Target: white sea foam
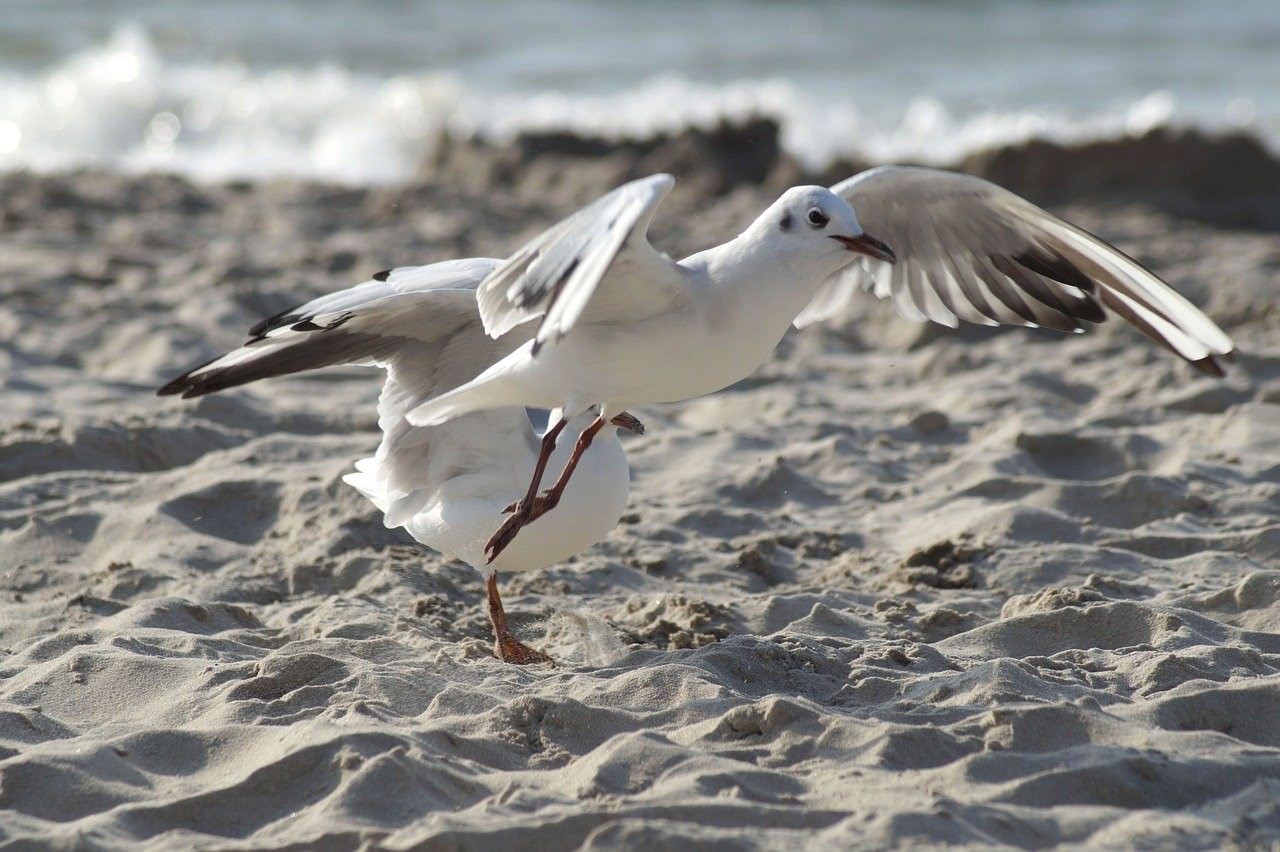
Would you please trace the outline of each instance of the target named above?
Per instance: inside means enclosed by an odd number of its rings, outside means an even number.
[[[235,62],[166,59],[143,29],[124,26],[105,41],[40,70],[0,72],[0,167],[50,170],[96,163],[132,171],[166,170],[208,180],[293,175],[356,183],[394,181],[411,175],[441,128],[508,137],[526,129],[575,131],[611,137],[638,137],[758,113],[781,120],[786,147],[811,166],[851,153],[877,160],[951,161],[969,151],[1039,137],[1070,141],[1140,132],[1159,125],[1185,123],[1251,127],[1267,137],[1273,129],[1248,98],[1234,97],[1215,114],[1188,114],[1170,93],[1154,92],[1131,103],[1080,114],[1051,106],[1017,109],[961,109],[924,94],[891,109],[860,103],[856,93],[833,97],[830,90],[815,91],[783,78],[705,84],[674,75],[657,75],[607,92],[495,91],[466,83],[457,73],[435,72],[378,75],[329,64],[262,69]]]

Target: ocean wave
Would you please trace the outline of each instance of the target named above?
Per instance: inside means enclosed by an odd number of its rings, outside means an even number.
[[[352,183],[394,182],[413,175],[442,131],[478,133],[501,141],[523,132],[564,131],[606,138],[640,138],[762,114],[779,121],[784,148],[812,169],[839,157],[853,156],[872,161],[953,162],[974,151],[1039,139],[1070,143],[1144,133],[1161,126],[1251,128],[1269,142],[1275,135],[1246,99],[1233,99],[1211,117],[1188,115],[1170,93],[1154,92],[1129,104],[1080,116],[1053,109],[961,110],[928,96],[913,97],[894,113],[868,109],[855,99],[812,94],[781,78],[709,84],[663,75],[608,93],[487,91],[449,73],[429,72],[379,76],[331,64],[263,70],[232,61],[178,61],[165,57],[145,30],[124,26],[103,42],[41,70],[0,72],[0,167],[46,171],[86,165],[106,166],[132,172],[160,170],[211,180],[289,175]]]

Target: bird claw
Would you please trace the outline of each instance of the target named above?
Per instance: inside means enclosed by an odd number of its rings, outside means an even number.
[[[559,495],[552,489],[547,489],[535,497],[530,509],[529,523],[546,513],[554,509],[558,505]]]
[[[486,544],[485,551],[490,564],[511,543],[522,528],[556,507],[561,496],[553,489],[548,489],[537,495],[530,501],[519,501],[511,504],[502,511],[509,516]]]
[[[555,665],[554,659],[548,655],[526,645],[508,634],[497,637],[495,644],[495,655],[504,662],[520,665],[539,664],[546,664]]]
[[[486,543],[485,550],[488,563],[492,563],[511,542],[529,519],[528,510],[518,506]]]
[[[611,418],[611,423],[615,426],[619,427],[638,435],[644,435],[646,431],[644,425],[639,419],[627,412],[623,412]]]

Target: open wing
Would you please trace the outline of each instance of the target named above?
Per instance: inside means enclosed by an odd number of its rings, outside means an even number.
[[[450,355],[460,336],[479,325],[475,299],[475,285],[499,263],[495,260],[475,259],[404,268],[379,273],[366,283],[319,298],[262,321],[250,329],[248,341],[239,348],[195,368],[160,388],[158,395],[180,394],[186,399],[264,379],[342,364],[389,365],[405,360],[406,354],[430,355],[429,390],[447,390],[456,378],[460,384],[469,368]],[[492,341],[477,334],[482,347],[495,355],[479,365],[477,372],[515,348],[514,343]]]
[[[430,397],[463,384],[528,340],[533,329],[519,329],[495,341],[484,334],[479,318],[475,288],[501,261],[473,259],[389,270],[360,285],[319,298],[256,324],[246,344],[167,383],[158,394],[194,397],[263,379],[341,364],[377,365],[388,371],[377,408],[383,439],[375,457],[359,462],[351,481],[385,512],[388,526],[397,526],[421,508],[442,482],[467,472],[522,464],[536,445],[528,414],[521,408],[505,408],[471,414],[432,428],[409,425],[405,413]]]
[[[579,320],[592,322],[635,321],[673,309],[687,297],[679,265],[649,245],[646,230],[658,205],[675,183],[670,175],[660,174],[626,183],[548,229],[515,252],[480,284],[477,298],[486,333],[496,337],[537,316],[544,317],[536,332],[534,354],[544,344],[562,338]]]
[[[834,275],[795,322],[801,326],[834,316],[858,290],[873,292],[878,298],[891,298],[902,317],[956,327],[958,320],[993,325],[1043,326],[1063,331],[1083,331],[1089,323],[1105,321],[1108,308],[1160,344],[1207,373],[1222,375],[1218,358],[1231,356],[1235,345],[1212,320],[1144,267],[1106,242],[982,178],[927,168],[888,166],[868,170],[831,188],[852,204],[861,224],[893,248],[899,262],[893,266],[865,259]]]

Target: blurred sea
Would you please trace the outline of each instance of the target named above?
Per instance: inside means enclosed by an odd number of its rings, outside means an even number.
[[[855,2],[712,0],[694,3],[659,0],[412,2],[405,0],[206,0],[6,0],[0,8],[0,168],[54,169],[92,163],[134,170],[164,169],[209,179],[295,174],[363,184],[410,176],[440,126],[503,137],[529,127],[634,136],[758,112],[780,119],[787,147],[812,166],[840,155],[946,162],[975,149],[1040,137],[1068,141],[1136,134],[1161,125],[1249,129],[1280,151],[1280,8],[1275,0],[1181,3],[1170,0],[957,0],[953,2]]]

